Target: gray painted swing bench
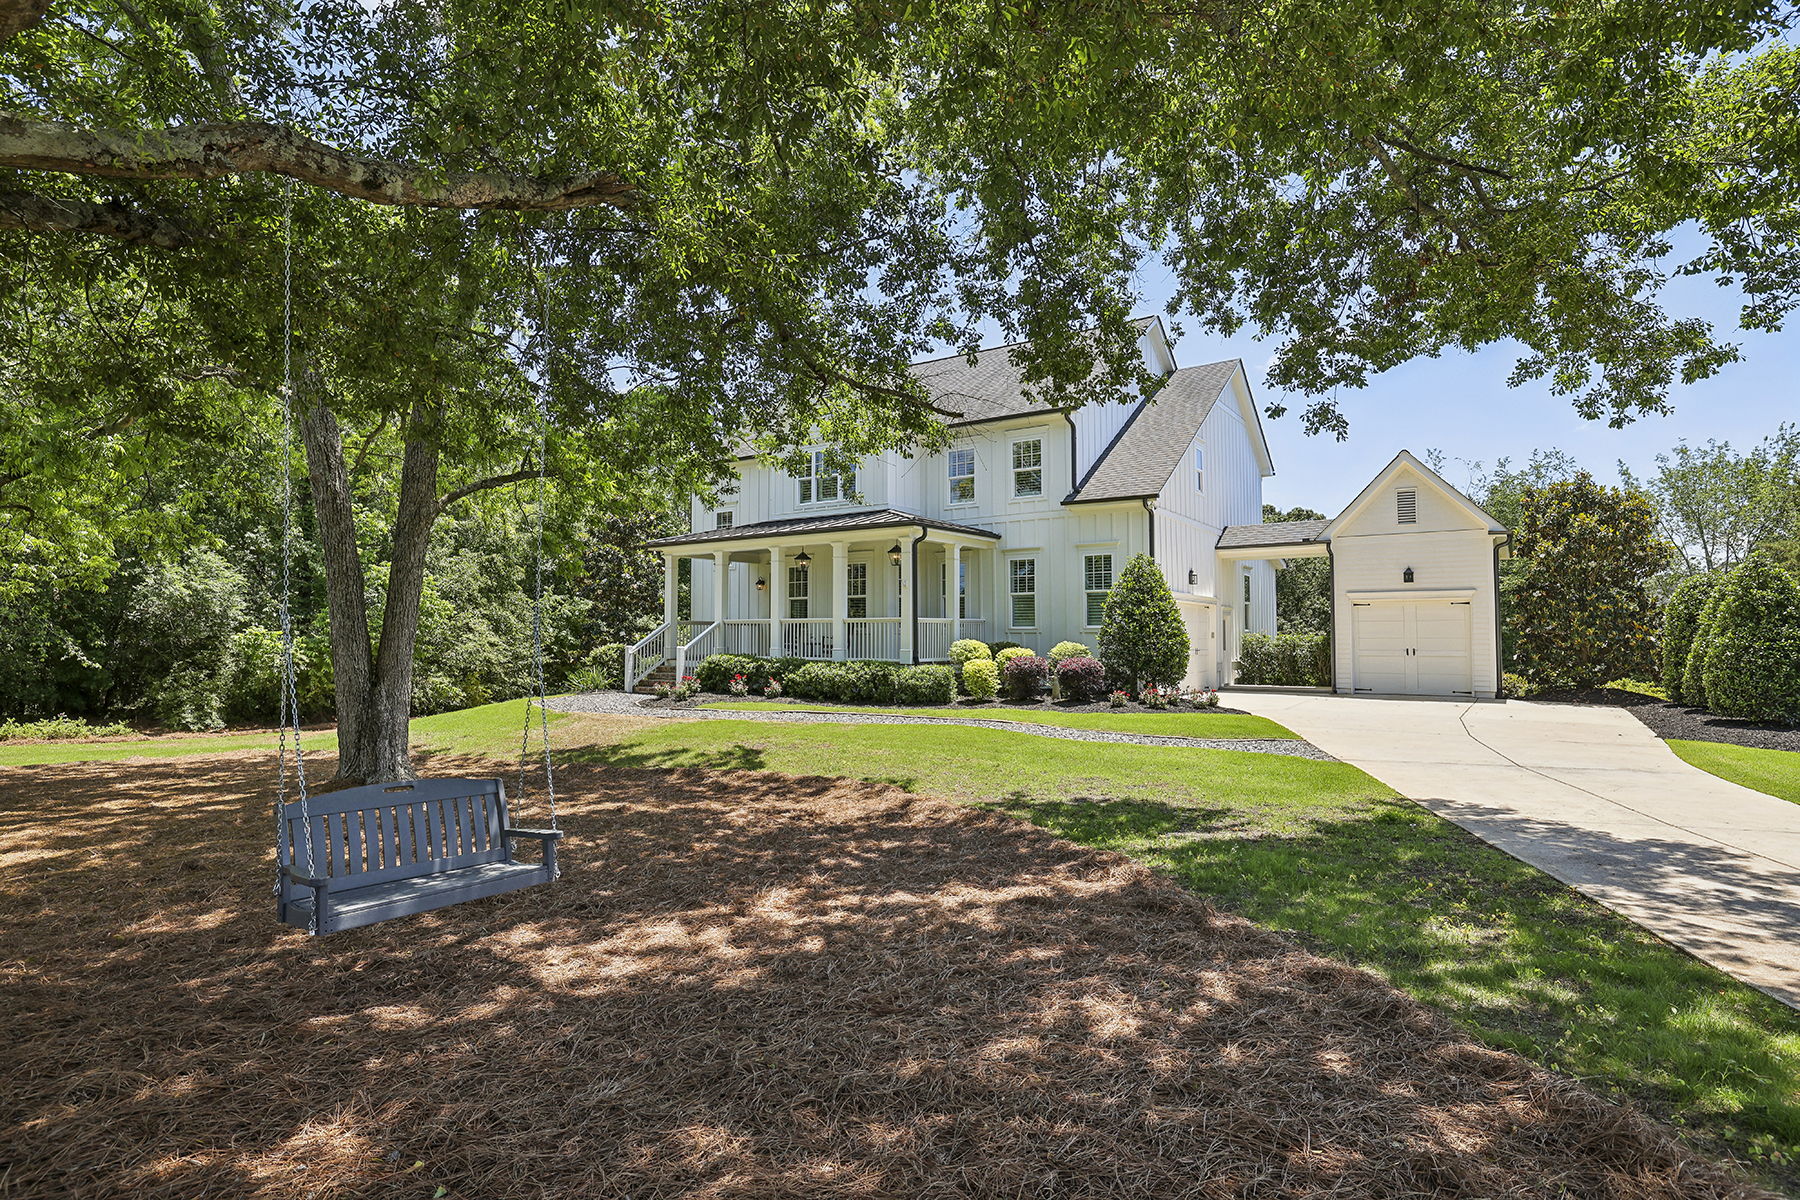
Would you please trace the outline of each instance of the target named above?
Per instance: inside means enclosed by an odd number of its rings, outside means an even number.
[[[504,784],[500,779],[442,778],[355,787],[309,798],[311,871],[307,862],[309,839],[299,800],[284,804],[278,851],[278,915],[281,923],[312,929],[315,911],[319,936],[550,882],[556,877],[557,830],[510,828]],[[517,838],[536,839],[543,847],[542,863],[515,862],[512,843]]]

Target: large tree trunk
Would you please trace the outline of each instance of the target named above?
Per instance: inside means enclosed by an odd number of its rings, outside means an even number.
[[[326,575],[330,634],[338,723],[338,779],[374,783],[413,778],[408,736],[414,649],[430,534],[440,507],[436,492],[439,454],[416,418],[406,443],[383,624],[378,648],[370,647],[364,577],[359,554],[350,481],[336,416],[322,403],[304,414],[301,428]]]

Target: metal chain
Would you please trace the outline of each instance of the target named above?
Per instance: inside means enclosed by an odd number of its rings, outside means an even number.
[[[301,739],[290,598],[293,550],[293,492],[291,457],[293,449],[292,288],[292,181],[283,180],[284,293],[283,310],[283,371],[282,398],[283,432],[281,473],[283,512],[282,558],[282,588],[279,612],[282,638],[282,679],[279,706],[280,741],[276,814],[278,857],[284,831],[287,777],[287,732],[290,719],[293,727],[295,783],[298,791],[305,845],[307,875],[317,875]],[[309,917],[308,935],[318,935],[318,908],[316,898]],[[289,859],[292,866],[292,845],[289,841]]]
[[[544,340],[544,378],[535,395],[535,407],[538,420],[538,469],[535,500],[535,584],[533,610],[533,642],[531,667],[539,708],[547,798],[552,830],[558,828],[547,714],[547,686],[544,667],[543,629],[543,544],[548,412],[547,392],[550,385],[551,343],[549,333],[549,298],[539,279],[541,311],[539,334]],[[524,798],[531,729],[531,702],[527,701],[521,746],[519,795]]]

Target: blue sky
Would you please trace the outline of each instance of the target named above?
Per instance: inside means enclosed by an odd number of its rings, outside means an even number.
[[[1740,344],[1743,359],[1707,381],[1672,388],[1669,416],[1641,418],[1623,430],[1578,417],[1568,397],[1553,396],[1545,382],[1509,389],[1505,382],[1520,354],[1517,347],[1499,343],[1472,354],[1453,350],[1436,359],[1419,359],[1373,378],[1365,389],[1340,393],[1340,403],[1350,422],[1349,440],[1340,444],[1327,435],[1306,437],[1298,417],[1305,398],[1290,397],[1288,416],[1263,422],[1277,473],[1263,482],[1265,500],[1284,509],[1303,505],[1334,516],[1402,447],[1422,456],[1429,447],[1447,456],[1445,475],[1454,486],[1465,486],[1468,470],[1458,459],[1489,465],[1503,456],[1522,464],[1534,449],[1562,449],[1603,481],[1614,482],[1619,459],[1641,476],[1654,469],[1654,457],[1684,440],[1700,444],[1712,437],[1746,450],[1786,421],[1800,421],[1800,328],[1776,334],[1750,334],[1736,328],[1742,295],[1702,278],[1676,278],[1664,290],[1664,308],[1673,315],[1710,319],[1720,339]],[[1275,345],[1243,334],[1227,340],[1197,332],[1190,329],[1174,350],[1182,366],[1235,357],[1244,359],[1260,409],[1282,396],[1263,381]],[[1145,271],[1143,313],[1161,312],[1172,288],[1169,278],[1154,264]]]

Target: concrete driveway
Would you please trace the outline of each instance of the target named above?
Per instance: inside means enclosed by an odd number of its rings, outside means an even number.
[[[1554,876],[1696,956],[1794,1007],[1800,1008],[1800,806],[1747,789],[1690,767],[1625,710],[1557,705],[1228,692],[1224,703],[1279,721],[1330,754],[1350,762],[1450,821]]]

